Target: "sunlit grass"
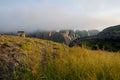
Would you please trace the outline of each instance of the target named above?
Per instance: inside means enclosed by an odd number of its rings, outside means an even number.
[[[62,44],[55,43],[51,41],[42,40],[31,38],[24,38],[9,36],[0,36],[1,41],[2,40],[1,44],[5,43],[3,42],[11,41],[10,47],[16,47],[20,49],[20,53],[21,52],[24,54],[21,59],[19,68],[17,68],[12,72],[11,76],[13,76],[13,77],[9,79],[13,80],[15,79],[18,80],[120,80],[120,53],[118,52],[110,52],[98,50],[94,50],[86,49],[85,47],[79,48],[81,47],[76,47],[70,48]],[[8,73],[10,72],[6,65],[0,64],[1,68],[3,68],[3,70],[7,70],[7,74]],[[21,48],[23,47],[18,45],[22,44],[24,43],[25,45],[25,47],[29,47],[30,49],[25,48]],[[5,66],[7,67],[2,67]]]

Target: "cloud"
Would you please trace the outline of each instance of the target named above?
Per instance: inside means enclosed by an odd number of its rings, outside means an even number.
[[[19,1],[11,0],[12,1],[7,0],[3,2],[2,1],[4,0],[0,1],[0,4],[2,4],[0,10],[0,30],[6,31],[19,30],[31,30],[29,31],[40,29],[44,29],[48,30],[55,29],[53,30],[62,29],[102,29],[109,26],[119,24],[120,20],[120,18],[119,13],[120,13],[118,5],[118,0],[115,0],[114,2],[111,0],[71,0],[50,0],[52,1],[46,0],[24,0]],[[17,5],[12,5],[12,4],[16,4]],[[6,4],[10,3],[9,4],[9,5]],[[115,5],[116,3],[117,5]]]

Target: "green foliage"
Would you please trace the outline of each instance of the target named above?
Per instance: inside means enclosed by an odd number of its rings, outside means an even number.
[[[119,46],[120,48],[120,43],[118,42],[109,41],[99,40],[89,40],[85,41],[86,40],[79,42],[79,46],[83,47],[81,46],[83,45],[91,49],[96,50],[100,50],[98,49],[102,50],[113,51],[120,51]]]

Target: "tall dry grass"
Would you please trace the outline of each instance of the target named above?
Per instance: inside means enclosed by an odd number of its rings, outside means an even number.
[[[12,77],[8,79],[12,80],[120,80],[120,53],[118,52],[110,52],[98,50],[92,50],[82,47],[83,48],[77,47],[69,48],[66,46],[62,44],[55,43],[50,41],[45,41],[37,39],[26,38],[19,40],[21,38],[17,37],[12,37],[8,39],[5,36],[4,39],[5,41],[9,41],[14,44],[15,43],[19,45],[15,47],[17,47],[20,48],[22,53],[25,55],[20,59],[22,59],[20,63],[22,64],[12,72],[10,72],[10,76],[7,77],[13,76]],[[8,66],[2,64],[2,68],[8,72],[6,73],[9,73],[9,69],[5,68]],[[11,40],[12,38],[12,42]],[[22,46],[19,46],[20,45]]]

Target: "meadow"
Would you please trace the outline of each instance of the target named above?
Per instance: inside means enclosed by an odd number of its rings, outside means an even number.
[[[1,72],[2,70],[3,74],[0,74],[0,78],[4,80],[120,80],[120,52],[111,52],[100,50],[91,50],[85,47],[86,46],[78,47],[77,46],[70,48],[63,44],[56,43],[51,41],[44,40],[32,38],[23,38],[11,36],[0,36],[0,46],[3,46],[4,44],[4,48],[0,49],[0,70]],[[8,65],[9,61],[5,60],[6,59],[1,60],[2,58],[6,58],[2,55],[6,53],[7,59],[8,58],[13,59],[13,58],[17,60],[19,64],[18,66],[11,66],[15,68],[11,70],[9,67],[10,67],[10,65]],[[21,54],[21,57],[17,56],[13,56],[13,57],[7,55],[8,53],[9,55],[11,50],[15,55],[17,55]],[[5,50],[3,53],[2,50]]]

